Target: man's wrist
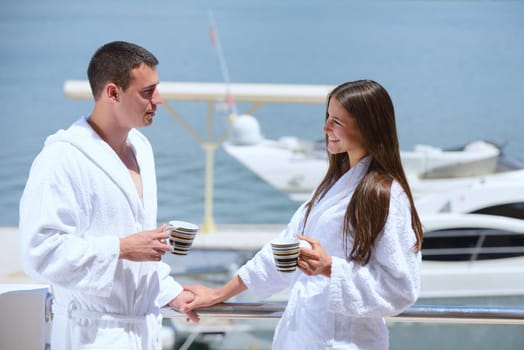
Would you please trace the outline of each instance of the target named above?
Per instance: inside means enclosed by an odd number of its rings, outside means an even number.
[[[126,238],[119,238],[119,259],[126,259],[127,257],[127,252],[126,245],[124,239]]]

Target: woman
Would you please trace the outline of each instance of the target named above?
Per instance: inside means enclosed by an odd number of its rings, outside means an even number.
[[[266,244],[258,253],[239,270],[238,275],[217,291],[201,286],[184,286],[197,297],[180,309],[184,312],[224,301],[248,288],[261,297],[266,297],[290,286],[288,304],[275,332],[272,349],[388,349],[389,343],[384,317],[398,314],[416,301],[419,289],[420,250],[422,242],[422,228],[401,163],[392,101],[384,88],[374,81],[362,80],[339,85],[329,95],[324,129],[329,160],[329,166],[326,175],[310,199],[297,210],[281,236],[296,236],[311,243],[312,249],[302,248],[298,264],[300,270],[293,274],[280,273],[275,268],[270,244]]]

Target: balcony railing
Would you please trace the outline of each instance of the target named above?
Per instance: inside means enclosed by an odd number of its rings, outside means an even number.
[[[444,323],[472,323],[495,324],[524,324],[524,308],[506,307],[459,306],[423,305],[415,305],[396,316],[385,318],[389,322],[421,322]],[[280,318],[287,303],[236,303],[224,303],[209,307],[195,310],[201,317],[239,319],[246,318],[265,319]],[[163,308],[162,311],[163,316],[168,318],[179,317],[184,317],[185,315],[169,308]]]

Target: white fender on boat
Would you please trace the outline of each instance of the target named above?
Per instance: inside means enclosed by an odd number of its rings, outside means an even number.
[[[260,130],[260,126],[256,118],[251,115],[244,114],[238,116],[234,119],[232,123],[231,142],[236,145],[254,145],[260,142],[263,138]]]

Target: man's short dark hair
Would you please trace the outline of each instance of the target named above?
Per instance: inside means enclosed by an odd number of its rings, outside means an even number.
[[[87,71],[88,77],[93,96],[97,100],[104,87],[108,82],[112,82],[119,86],[125,91],[131,82],[131,70],[143,64],[153,68],[158,64],[157,58],[149,51],[135,44],[122,41],[114,41],[104,45],[97,50],[91,59]]]

